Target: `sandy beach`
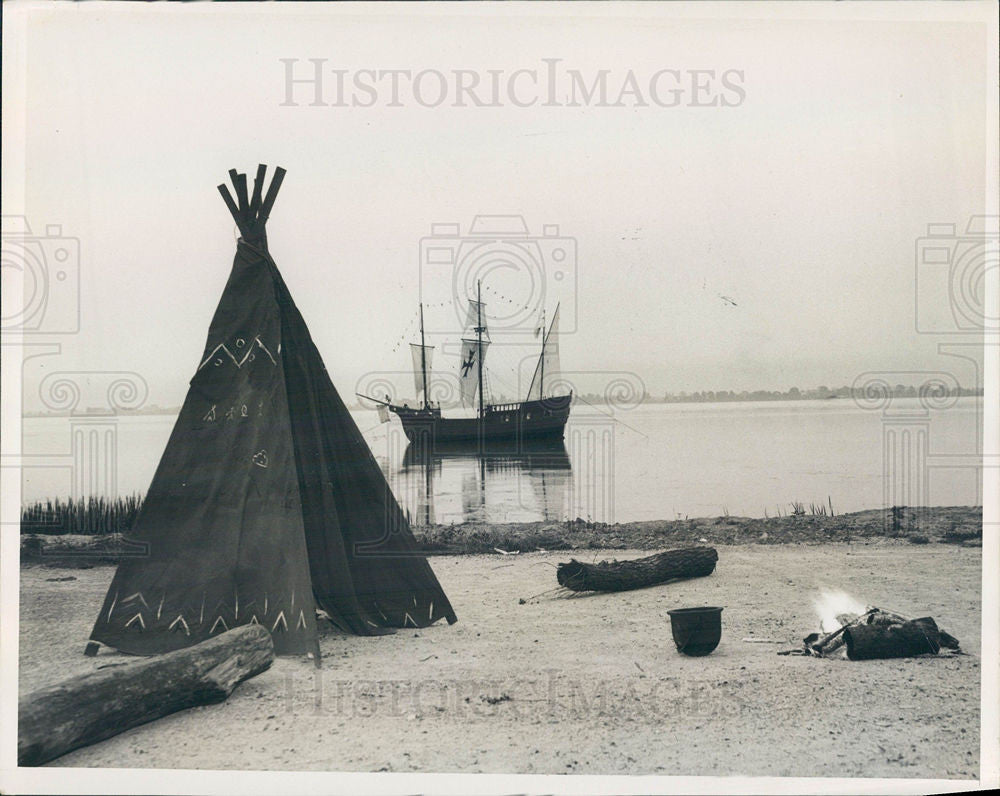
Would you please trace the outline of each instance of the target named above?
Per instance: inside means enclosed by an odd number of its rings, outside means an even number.
[[[624,593],[569,597],[556,593],[528,599],[556,586],[554,564],[570,559],[632,558],[647,554],[636,549],[434,557],[431,563],[458,614],[459,623],[375,638],[348,637],[328,628],[321,637],[322,670],[303,658],[281,658],[265,673],[240,685],[226,703],[179,713],[62,757],[51,766],[380,771],[910,777],[973,778],[979,774],[981,548],[875,539],[851,544],[718,544],[719,566],[709,577]],[[28,563],[21,570],[20,693],[127,658],[105,649],[94,659],[81,654],[114,568],[108,564],[79,569]],[[862,601],[913,616],[930,616],[959,640],[966,655],[862,662],[777,656],[775,651],[795,646],[818,624],[812,601],[824,589],[843,590]],[[687,658],[675,652],[666,611],[692,605],[724,605],[722,644],[707,658]]]

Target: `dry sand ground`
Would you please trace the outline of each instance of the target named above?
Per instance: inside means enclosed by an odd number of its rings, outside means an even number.
[[[980,699],[980,549],[947,545],[912,545],[887,542],[847,545],[720,546],[717,572],[710,577],[626,593],[517,601],[555,586],[553,563],[569,558],[567,553],[434,558],[432,564],[459,615],[459,623],[371,639],[324,633],[322,672],[305,659],[279,659],[269,671],[241,685],[226,703],[179,713],[58,759],[52,765],[314,770],[711,774],[973,778],[978,776]],[[20,693],[123,657],[106,650],[93,660],[81,653],[114,568],[107,566],[72,570],[29,565],[21,572]],[[810,600],[820,588],[843,589],[864,601],[913,616],[930,615],[960,640],[968,655],[866,662],[776,656],[775,650],[793,646],[817,624]],[[707,658],[683,658],[672,646],[667,609],[702,604],[724,605],[722,644]],[[783,640],[781,644],[743,643],[748,636]],[[635,551],[601,551],[622,559],[643,554]],[[595,552],[573,551],[577,558],[593,559]]]

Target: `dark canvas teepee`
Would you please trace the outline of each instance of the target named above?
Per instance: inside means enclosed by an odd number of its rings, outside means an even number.
[[[205,350],[131,536],[149,551],[120,564],[90,637],[129,653],[154,654],[189,645],[238,625],[257,622],[271,631],[278,654],[318,651],[315,607],[321,608],[338,628],[357,634],[378,634],[392,627],[424,627],[439,619],[457,620],[426,559],[417,552],[411,531],[370,450],[333,385],[307,329],[267,248],[265,225],[285,172],[278,167],[266,196],[261,197],[266,167],[258,166],[252,198],[248,194],[246,176],[231,170],[237,201],[219,186],[241,234],[232,271],[209,329]]]

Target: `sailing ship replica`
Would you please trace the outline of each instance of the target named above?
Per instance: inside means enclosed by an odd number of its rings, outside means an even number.
[[[420,311],[420,344],[411,344],[417,388],[422,395],[422,403],[415,408],[368,396],[359,396],[379,404],[380,411],[392,412],[399,417],[408,440],[413,441],[420,439],[438,443],[499,440],[562,440],[570,411],[573,394],[545,395],[545,379],[558,371],[558,304],[548,330],[544,329],[540,354],[525,400],[511,403],[488,403],[484,395],[484,358],[490,342],[481,295],[481,286],[477,284],[477,300],[470,300],[466,325],[476,337],[462,337],[462,357],[459,376],[462,403],[467,407],[476,407],[476,417],[444,417],[440,407],[429,402],[428,386],[430,363],[433,347],[425,344],[422,305]]]

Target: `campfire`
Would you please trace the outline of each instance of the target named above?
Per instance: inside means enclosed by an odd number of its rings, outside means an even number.
[[[862,603],[844,592],[825,592],[813,603],[819,618],[819,631],[811,633],[803,639],[803,647],[779,652],[780,655],[800,655],[816,657],[838,657],[853,660],[906,657],[928,654],[937,654],[942,648],[961,655],[958,640],[940,628],[932,617],[909,619],[895,612]]]

